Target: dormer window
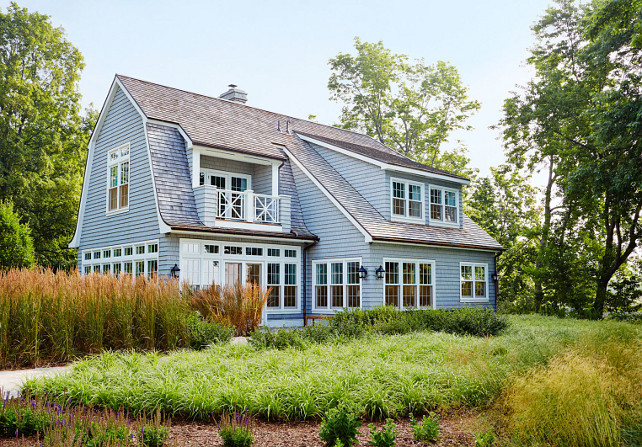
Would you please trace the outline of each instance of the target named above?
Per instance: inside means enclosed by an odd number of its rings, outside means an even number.
[[[130,152],[129,143],[109,151],[107,163],[108,168],[107,203],[107,212],[127,210],[129,203],[129,187],[130,165]]]
[[[454,190],[450,190],[445,188],[435,187],[430,187],[430,221],[436,223],[440,222],[448,224],[458,224],[459,208],[458,192]]]
[[[424,221],[423,192],[424,189],[423,184],[399,179],[391,179],[392,201],[392,214],[393,220],[397,219],[402,220],[415,221],[420,222]]]

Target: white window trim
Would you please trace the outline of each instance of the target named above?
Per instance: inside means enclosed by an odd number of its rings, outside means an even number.
[[[432,294],[431,299],[432,305],[431,309],[436,309],[436,298],[437,294],[436,279],[436,262],[432,260],[412,258],[383,258],[382,263],[383,267],[387,262],[406,263],[416,263],[417,281],[416,288],[417,286],[416,301],[417,305],[414,307],[402,307],[401,304],[403,299],[402,292],[399,295],[399,302],[397,308],[401,310],[418,309],[427,309],[429,308],[419,306],[419,295],[418,291],[419,283],[419,271],[418,264],[431,264],[432,284]],[[382,292],[382,301],[381,305],[384,306],[386,302],[385,290],[386,284],[387,286],[385,272],[384,274]],[[400,267],[399,272],[399,282],[398,286],[403,286],[402,270]]]
[[[346,304],[347,296],[347,262],[358,262],[360,268],[362,265],[362,257],[357,257],[355,258],[342,258],[322,259],[312,260],[312,311],[316,313],[329,314],[333,314],[347,307],[337,308],[333,308],[331,305],[331,297],[329,292],[328,295],[328,307],[316,307],[316,288],[317,284],[316,269],[316,265],[321,264],[328,264],[327,277],[327,284],[324,285],[328,287],[332,286],[331,279],[331,264],[342,262],[343,264],[343,294],[344,304]],[[359,275],[359,309],[363,309],[363,282]],[[357,309],[357,307],[349,308],[350,309]]]
[[[102,268],[102,264],[110,264],[110,272],[113,272],[113,264],[120,264],[121,268],[120,272],[124,274],[124,262],[132,262],[132,276],[135,276],[135,263],[138,261],[144,261],[144,274],[147,278],[149,274],[148,267],[148,261],[156,261],[160,267],[159,259],[160,245],[157,252],[152,253],[148,253],[148,245],[154,244],[159,245],[159,239],[150,240],[100,247],[83,249],[82,253],[80,274],[85,274],[84,270],[86,266],[90,266],[93,270],[94,265],[98,265]],[[142,245],[145,247],[145,254],[136,254],[136,247]],[[110,250],[112,254],[109,258],[102,257],[104,250]],[[101,251],[101,258],[97,259],[93,259],[93,252]],[[125,247],[132,247],[132,255],[125,255]],[[121,256],[113,256],[113,249],[121,249]],[[85,260],[85,254],[92,253],[92,260]],[[160,270],[156,272],[160,277]]]
[[[280,298],[280,307],[264,307],[264,314],[297,314],[301,312],[302,282],[302,255],[300,246],[225,241],[201,239],[181,238],[179,244],[179,265],[181,269],[180,276],[181,281],[185,280],[183,266],[183,261],[190,260],[219,260],[219,284],[224,284],[226,262],[236,263],[242,262],[242,276],[245,277],[245,264],[250,263],[262,263],[262,284],[267,287],[267,263],[280,263],[280,287],[285,286],[285,264],[297,264],[296,286],[297,288],[296,307],[283,307],[283,293]],[[183,253],[183,244],[195,244],[199,244],[199,253]],[[226,245],[242,247],[241,254],[223,254]],[[263,249],[263,255],[246,255],[244,250],[248,247],[259,247]],[[219,245],[219,253],[213,254],[205,252],[205,245]],[[268,256],[268,248],[280,249],[280,256]],[[296,258],[285,257],[285,249],[296,250]],[[199,276],[199,285],[203,284],[202,267]]]
[[[489,284],[490,286],[488,264],[486,263],[460,262],[459,271],[459,280],[460,302],[465,303],[488,303],[490,300],[490,295]],[[462,296],[462,290],[461,285],[464,280],[461,275],[461,270],[462,266],[472,266],[472,280],[473,284],[472,289],[473,297],[466,297]],[[484,280],[486,285],[485,287],[486,293],[486,297],[475,297],[475,282],[481,282],[475,280],[475,267],[485,267],[485,276]]]
[[[252,175],[248,174],[244,174],[233,172],[227,171],[223,171],[207,168],[200,168],[199,177],[199,186],[204,186],[200,184],[200,172],[204,173],[206,178],[205,181],[205,185],[209,185],[207,181],[207,176],[214,176],[221,177],[225,178],[226,182],[226,186],[225,190],[231,190],[231,177],[236,177],[244,179],[247,181],[247,190],[252,190]]]
[[[426,219],[426,214],[425,195],[426,185],[423,183],[400,178],[390,177],[390,209],[391,221],[395,221],[413,223],[425,223]],[[421,192],[420,202],[422,210],[421,217],[402,216],[394,214],[394,209],[393,200],[394,202],[393,182],[404,184],[406,208],[405,209],[407,214],[409,210],[409,190],[408,185],[414,185],[419,187]]]
[[[428,221],[430,225],[435,226],[451,227],[460,228],[460,191],[456,189],[434,185],[429,185],[428,206]],[[456,222],[446,222],[445,219],[445,191],[451,192],[455,194],[456,210]],[[432,190],[441,190],[441,202],[442,215],[444,219],[440,220],[434,220],[431,216],[431,206],[432,208],[431,198]]]
[[[129,211],[130,197],[132,178],[131,151],[131,147],[129,142],[121,145],[108,151],[107,156],[107,168],[106,173],[107,177],[106,184],[106,202],[105,215],[110,216],[116,214],[124,213]],[[119,183],[121,174],[120,173],[120,167],[121,163],[126,161],[129,162],[128,183],[127,181],[128,189],[128,203],[126,207],[120,207],[113,210],[109,210],[110,171],[110,169],[113,165],[117,166],[118,175],[118,179],[117,183]],[[128,155],[123,158],[119,157],[115,162],[110,160],[110,155],[114,152],[120,152],[123,148],[128,148]],[[117,186],[117,203],[120,204],[120,183]]]

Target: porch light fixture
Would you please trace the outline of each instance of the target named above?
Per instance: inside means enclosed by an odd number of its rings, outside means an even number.
[[[171,269],[170,271],[172,279],[173,278],[178,278],[180,270],[180,269],[176,263]]]
[[[383,279],[383,276],[385,272],[384,268],[380,265],[376,270],[376,278],[379,279]]]
[[[493,273],[491,274],[491,278],[495,283],[498,279],[498,277],[497,273]]]
[[[362,266],[360,266],[359,270],[358,268],[359,277],[362,279],[366,279],[368,274],[368,272],[366,268]]]

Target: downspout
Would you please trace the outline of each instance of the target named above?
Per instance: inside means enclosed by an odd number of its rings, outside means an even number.
[[[497,307],[499,298],[499,279],[497,266],[498,262],[498,259],[502,254],[501,250],[495,254],[494,259],[494,268],[495,276],[496,278],[494,282],[495,290],[495,311],[497,311]]]
[[[307,250],[317,244],[317,241],[314,241],[313,243],[306,245],[303,249],[302,257],[303,269],[302,268],[303,279],[302,284],[303,282],[303,322],[305,327],[307,324]]]

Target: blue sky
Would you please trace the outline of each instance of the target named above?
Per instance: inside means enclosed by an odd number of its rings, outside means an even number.
[[[428,64],[442,59],[456,65],[471,97],[482,102],[482,109],[470,121],[476,130],[455,135],[468,146],[473,164],[485,175],[490,167],[503,162],[502,146],[497,131],[487,129],[501,118],[501,106],[510,91],[530,78],[530,71],[524,66],[527,50],[534,43],[530,27],[544,12],[551,0],[367,1],[352,0],[315,2],[295,1],[160,1],[22,0],[19,5],[51,16],[54,24],[65,29],[69,39],[83,54],[86,64],[80,87],[84,103],[101,107],[115,72],[203,94],[219,96],[229,83],[235,83],[248,92],[250,105],[302,118],[314,113],[320,123],[332,124],[338,121],[340,105],[329,100],[327,85],[330,72],[326,62],[340,52],[351,52],[355,35],[366,41],[383,41],[386,47],[414,58],[424,58]],[[9,3],[3,0],[0,4],[4,12]]]

